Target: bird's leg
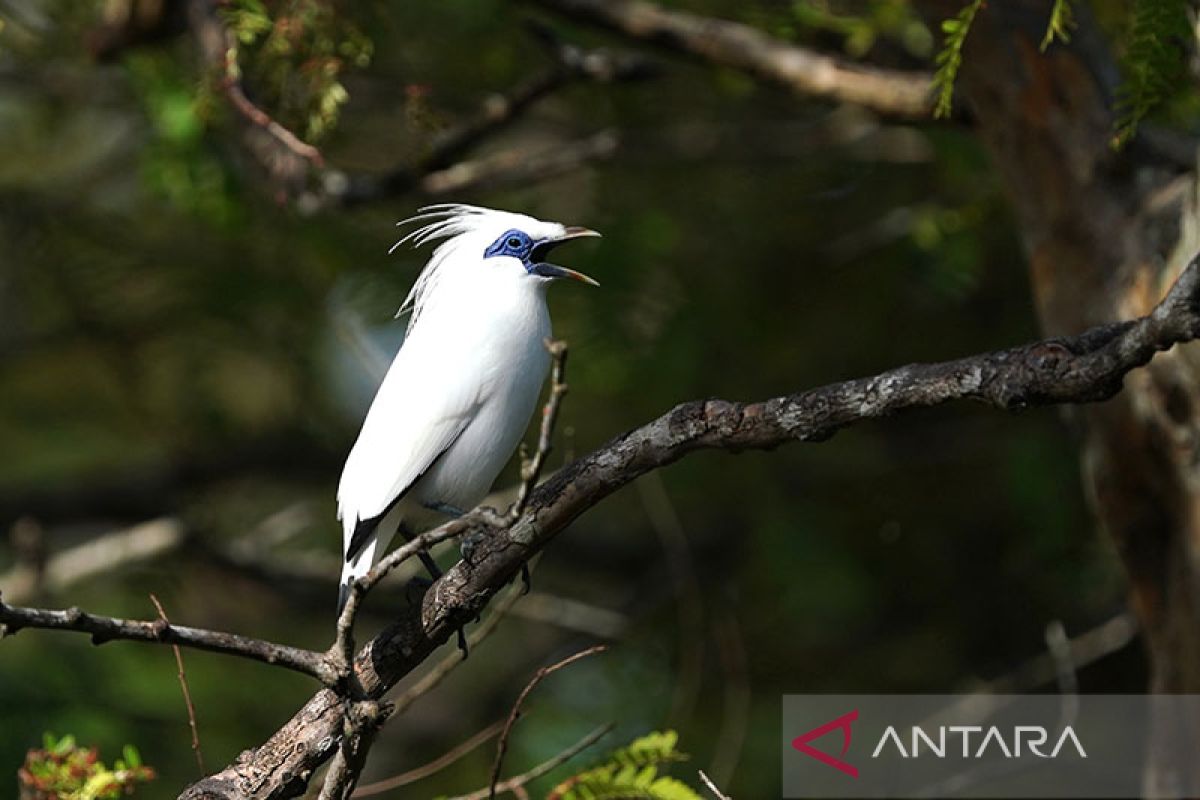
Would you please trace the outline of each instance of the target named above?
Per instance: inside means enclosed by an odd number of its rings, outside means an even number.
[[[422,504],[427,509],[456,519],[465,515],[465,511],[451,504],[438,501],[430,501]]]
[[[431,581],[435,581],[442,577],[443,572],[426,549],[422,549],[416,554],[430,575]],[[396,530],[406,543],[412,541],[412,533],[402,521]]]
[[[443,573],[428,551],[424,549],[418,552],[418,556],[429,573],[430,578],[425,588],[431,586],[433,582],[441,578]],[[469,651],[463,626],[456,630],[458,648],[462,653],[464,661],[468,656]],[[407,542],[412,540],[412,533],[406,527],[402,521],[397,529],[400,536]],[[426,579],[414,576],[410,583],[423,583]]]
[[[528,565],[529,564],[522,562],[520,574],[523,587],[522,594],[526,595],[530,593],[531,589],[531,577]]]
[[[474,556],[478,547],[486,535],[479,530],[471,530],[462,536],[460,543],[460,550],[463,560],[470,566],[474,566],[475,562]]]

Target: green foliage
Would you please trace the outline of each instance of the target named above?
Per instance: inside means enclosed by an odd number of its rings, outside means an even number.
[[[240,79],[244,55],[246,70],[254,80],[256,91],[266,97],[269,105],[288,124],[301,123],[305,137],[311,140],[319,139],[335,126],[341,106],[350,98],[340,79],[347,66],[362,68],[369,63],[373,53],[373,44],[333,3],[322,0],[232,0],[223,7],[223,17],[240,44],[229,60],[229,77]]]
[[[142,104],[144,112],[155,134],[139,154],[141,173],[148,187],[175,207],[214,224],[226,225],[237,219],[234,181],[227,168],[203,141],[203,135],[213,104],[211,93],[203,89],[197,94],[194,79],[166,53],[146,50],[130,52],[125,58],[123,64]]]
[[[1189,20],[1189,5],[1186,0],[1135,0],[1128,42],[1123,62],[1124,80],[1117,95],[1117,118],[1114,126],[1113,147],[1121,147],[1133,136],[1139,124],[1151,110],[1175,93],[1180,84],[1179,80],[1186,66],[1187,46],[1193,35]]]
[[[24,764],[17,773],[23,796],[36,800],[112,800],[133,794],[136,785],[152,780],[155,776],[154,770],[143,764],[137,749],[130,745],[123,747],[123,756],[115,762],[111,769],[99,760],[97,749],[80,747],[70,734],[57,739],[53,734],[45,733],[42,748],[29,750]]]
[[[934,112],[936,118],[948,117],[952,110],[953,90],[962,61],[962,50],[971,26],[980,10],[984,7],[985,0],[971,0],[955,17],[943,21],[942,28],[944,35],[943,47],[935,59],[937,67],[933,81],[937,96]]]
[[[1056,39],[1066,44],[1070,39],[1070,34],[1075,25],[1073,6],[1074,0],[1055,0],[1045,34],[1040,45],[1041,52],[1045,52]]]
[[[699,795],[684,783],[672,777],[660,775],[659,770],[663,765],[684,760],[688,757],[676,749],[678,735],[674,730],[652,732],[609,754],[603,762],[562,782],[548,796],[548,800],[616,800],[620,798],[655,800],[699,800]]]

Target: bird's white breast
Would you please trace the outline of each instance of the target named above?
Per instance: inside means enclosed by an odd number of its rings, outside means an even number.
[[[516,280],[501,274],[490,280],[471,280],[470,285],[455,292],[455,308],[427,308],[417,327],[430,326],[421,332],[454,343],[450,349],[476,386],[478,401],[477,411],[456,441],[412,490],[415,501],[446,503],[468,510],[482,500],[518,444],[534,410],[550,362],[544,342],[552,333],[543,290],[534,280]]]

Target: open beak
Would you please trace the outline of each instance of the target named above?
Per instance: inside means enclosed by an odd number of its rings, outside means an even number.
[[[581,238],[600,237],[601,234],[593,230],[577,226],[567,226],[563,235],[555,239],[541,242],[533,247],[532,258],[535,262],[531,271],[536,274],[549,278],[570,278],[594,286],[600,285],[597,281],[586,275],[577,271],[546,262],[542,260],[553,249],[566,242]]]

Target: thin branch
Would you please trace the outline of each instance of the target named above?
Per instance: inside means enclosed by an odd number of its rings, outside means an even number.
[[[218,17],[214,0],[193,0],[192,24],[209,30],[200,30],[199,36],[220,36],[222,43],[220,61],[210,54],[210,66],[219,67],[222,75],[221,86],[230,104],[250,123],[264,130],[289,152],[308,161],[318,168],[324,165],[324,160],[319,150],[296,135],[251,101],[246,95],[238,62],[239,47],[236,37]],[[207,6],[206,12],[196,6]]]
[[[239,71],[236,66],[237,48],[232,45],[226,52],[225,76],[222,82],[222,88],[231,105],[244,117],[253,124],[262,128],[290,152],[311,162],[315,167],[324,166],[323,156],[315,146],[307,143],[252,102],[246,95],[239,76]]]
[[[496,165],[487,160],[456,163],[479,144],[510,126],[539,101],[569,86],[584,82],[604,84],[638,81],[653,76],[656,70],[652,61],[638,54],[613,52],[602,49],[585,49],[564,41],[546,26],[538,25],[533,31],[553,57],[554,65],[508,90],[488,96],[474,115],[438,134],[415,164],[398,167],[382,174],[373,176],[330,173],[324,183],[323,195],[305,198],[310,210],[333,203],[348,206],[404,194],[416,190],[430,196],[459,192],[486,176],[492,183],[502,180]],[[602,156],[593,149],[588,159],[565,160],[522,151],[524,159],[550,161],[559,170]],[[504,163],[512,181],[542,177],[536,170],[516,171],[511,163]]]
[[[1135,640],[1138,630],[1137,618],[1126,609],[1102,623],[1068,640],[1065,648],[1060,644],[1057,651],[1043,652],[1019,666],[1006,675],[986,682],[965,687],[975,693],[1010,695],[1030,692],[1058,679],[1061,685],[1065,661],[1069,663],[1071,670],[1079,670],[1125,648]]]
[[[535,687],[550,675],[586,657],[606,651],[608,646],[597,645],[576,653],[553,664],[538,670],[519,695],[510,712],[500,736],[490,778],[488,798],[494,800],[502,764],[512,729],[520,715],[521,708],[525,700]]]
[[[565,368],[568,351],[567,342],[560,340],[546,339],[545,346],[552,358],[552,365],[549,396],[543,408],[537,447],[533,457],[521,467],[521,481],[516,499],[508,512],[509,519],[515,522],[523,512],[528,501],[529,494],[536,485],[552,448],[552,436],[562,402],[569,388],[565,380]]]
[[[235,656],[285,668],[308,675],[328,684],[336,679],[320,653],[229,633],[169,624],[161,619],[153,621],[131,620],[94,615],[75,607],[64,610],[55,610],[7,605],[0,600],[0,638],[12,635],[24,628],[35,628],[71,631],[92,634],[92,643],[97,645],[116,640],[178,645]]]
[[[582,82],[605,84],[643,80],[652,77],[657,70],[653,62],[640,54],[613,52],[603,49],[585,49],[565,41],[549,26],[531,22],[530,29],[550,53],[555,64],[540,74],[524,81],[506,93],[495,94],[487,98],[475,116],[439,134],[419,164],[418,173],[427,173],[450,165],[476,145],[510,124],[538,101],[565,87]]]
[[[555,145],[538,150],[530,150],[524,147],[505,150],[476,160],[464,161],[442,170],[430,173],[421,178],[417,188],[425,197],[434,198],[508,185],[534,183],[576,170],[590,163],[611,158],[619,148],[620,138],[615,130],[604,130],[581,139]]]
[[[1151,314],[1129,322],[1100,326],[1073,337],[1057,338],[946,362],[904,366],[872,377],[846,381],[761,402],[743,403],[715,399],[685,403],[562,468],[532,493],[524,514],[513,525],[497,524],[478,511],[464,516],[455,535],[469,529],[482,535],[471,563],[455,564],[425,594],[420,605],[406,610],[359,652],[354,675],[366,696],[378,697],[425,660],[431,652],[482,611],[492,597],[514,577],[524,563],[544,547],[575,518],[639,476],[700,450],[770,449],[789,442],[820,442],[857,423],[960,400],[972,400],[1007,412],[1040,405],[1098,402],[1117,394],[1127,373],[1148,363],[1156,353],[1200,337],[1200,266],[1194,260]],[[317,693],[295,716],[249,756],[186,790],[184,798],[282,798],[291,785],[284,776],[306,775],[332,756],[341,728],[342,709],[337,693],[327,689]]]
[[[615,640],[621,638],[629,624],[629,617],[617,611],[588,603],[575,598],[535,590],[523,595],[522,603],[512,610],[512,615],[528,620],[558,627],[572,632],[584,634],[593,638]]]
[[[598,741],[614,729],[615,724],[609,723],[594,730],[570,747],[528,771],[500,782],[494,788],[497,793],[511,792],[515,793],[533,781],[549,773]],[[493,787],[489,786],[471,793],[450,798],[447,800],[487,800],[491,795]]]
[[[932,112],[931,74],[924,72],[907,72],[865,66],[823,54],[771,36],[749,25],[665,8],[643,0],[526,0],[557,14],[612,30],[630,38],[647,41],[707,62],[737,69],[805,96],[864,106],[884,115],[905,118],[928,118]]]
[[[326,774],[318,800],[347,800],[351,797],[371,746],[378,731],[388,716],[388,707],[372,700],[349,701],[344,717],[344,730],[337,750]]]
[[[358,787],[352,794],[353,799],[372,796],[423,780],[449,766],[499,734],[504,725],[504,720],[499,720],[432,761],[426,764],[390,778]]]
[[[719,800],[731,800],[731,798],[723,793],[714,783],[703,770],[699,770],[698,773],[700,778],[705,785],[714,795]]]
[[[206,770],[204,764],[198,730],[195,708],[191,696],[180,647],[173,644],[172,648],[177,666],[177,675],[185,702],[191,735],[191,744],[201,775],[205,774]],[[169,625],[169,620],[163,607],[155,594],[151,593],[150,598],[158,613],[160,618],[164,623]]]
[[[204,66],[218,76],[220,88],[230,105],[246,123],[266,133],[275,146],[273,154],[257,153],[258,159],[274,177],[295,177],[284,174],[295,172],[294,165],[284,166],[284,162],[306,163],[316,167],[324,166],[324,161],[320,151],[274,119],[271,115],[253,103],[246,94],[237,60],[238,42],[218,14],[218,0],[190,0],[187,5],[188,24],[195,38]]]
[[[437,544],[460,536],[475,526],[493,524],[502,520],[488,509],[478,508],[473,511],[438,527],[417,535],[389,553],[364,576],[351,583],[346,602],[337,620],[335,639],[329,650],[324,655],[324,659],[342,680],[349,679],[355,666],[353,627],[363,599],[367,593],[402,563]]]

